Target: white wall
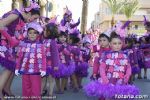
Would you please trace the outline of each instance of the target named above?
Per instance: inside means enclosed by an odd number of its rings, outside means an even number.
[[[1,0],[0,5],[0,16],[1,18],[3,14],[11,10],[12,0]]]

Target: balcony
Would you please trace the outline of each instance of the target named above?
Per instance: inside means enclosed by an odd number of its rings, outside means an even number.
[[[140,22],[144,20],[143,17],[143,15],[134,15],[134,16],[130,18],[130,20],[136,22]],[[111,15],[105,15],[101,16],[100,20],[101,18],[101,22],[99,23],[108,22],[106,21],[111,21],[112,17]],[[114,21],[119,21],[117,20],[123,21],[127,21],[127,20],[126,16],[122,14],[123,15],[115,15],[114,19],[116,20]],[[150,19],[150,14],[148,15],[147,15]]]

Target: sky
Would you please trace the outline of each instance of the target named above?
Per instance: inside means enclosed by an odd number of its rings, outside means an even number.
[[[77,21],[80,16],[80,20],[81,19],[82,7],[82,0],[56,0],[57,6],[58,7],[57,14],[60,15],[61,14],[62,16],[63,12],[63,8],[67,7],[66,6],[72,11],[73,15],[74,16],[72,16],[74,21]],[[90,28],[91,24],[91,23],[94,19],[94,14],[99,11],[99,5],[101,0],[89,0],[88,13],[88,19],[87,28]],[[61,17],[60,18],[61,20]],[[59,18],[58,19],[59,21]]]

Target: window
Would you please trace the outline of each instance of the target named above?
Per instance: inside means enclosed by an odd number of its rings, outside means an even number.
[[[135,25],[135,29],[137,30],[138,29],[138,25]]]

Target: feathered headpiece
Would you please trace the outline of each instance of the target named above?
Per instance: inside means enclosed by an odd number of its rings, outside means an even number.
[[[77,28],[73,30],[70,34],[70,35],[80,38],[80,32]]]
[[[82,40],[83,43],[91,43],[91,41],[89,37],[87,36],[85,36]]]
[[[57,19],[58,15],[56,16],[51,18],[49,22],[49,23],[53,23],[57,25],[58,25]]]
[[[126,34],[126,29],[125,31],[126,27],[128,27],[131,22],[131,20],[130,22],[129,20],[124,23],[125,24],[120,23],[121,25],[116,26],[116,30],[115,28],[116,33],[122,37],[124,37],[128,34]]]
[[[150,21],[148,21],[145,15],[143,15],[144,19],[144,26],[146,26],[150,27]]]
[[[30,28],[32,28],[37,31],[40,33],[38,34],[41,34],[43,30],[42,26],[37,22],[32,22],[27,25],[27,30]]]
[[[106,30],[103,34],[107,35],[106,36],[110,37],[111,33],[113,30],[110,28]]]
[[[114,30],[119,36],[120,34],[120,37],[125,37],[126,36],[126,32],[125,28],[128,27],[131,22],[132,21],[127,21],[123,24],[122,22],[118,21],[114,27],[110,28],[103,33],[108,36],[109,38],[111,34]]]
[[[64,15],[68,15],[71,16],[72,14],[72,12],[68,9],[67,5],[65,9],[64,7]]]

